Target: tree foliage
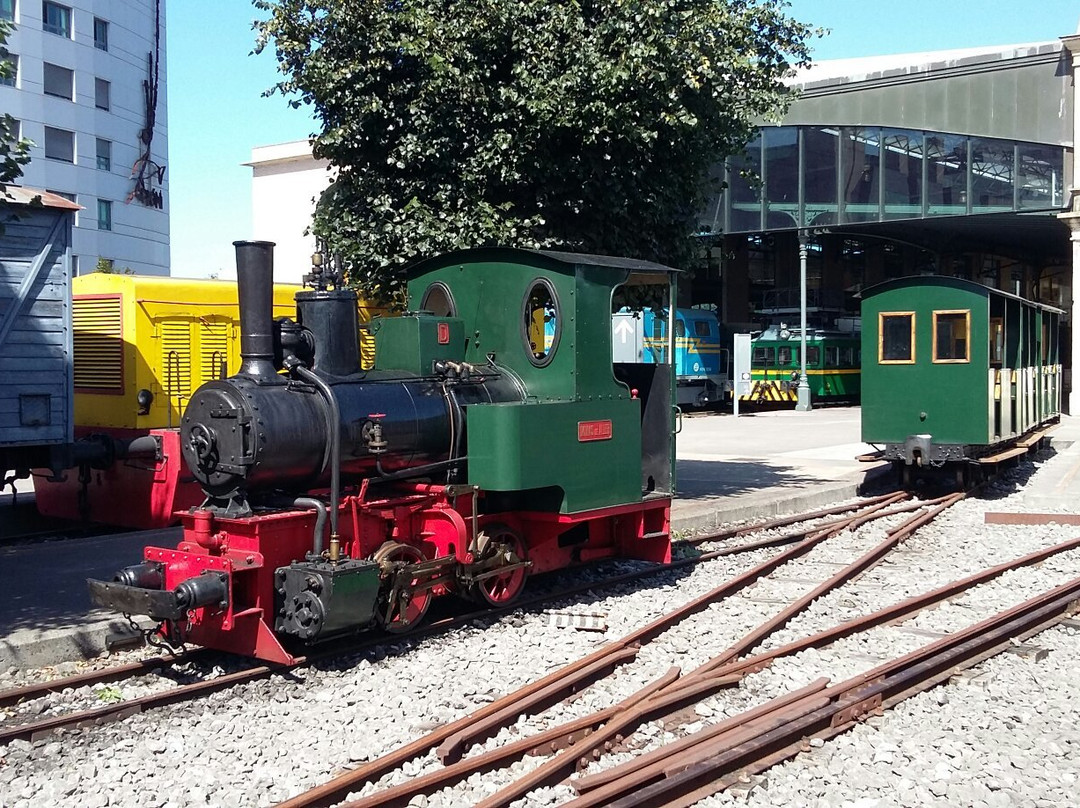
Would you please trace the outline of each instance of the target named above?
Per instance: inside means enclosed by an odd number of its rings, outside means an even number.
[[[30,140],[17,138],[16,120],[4,112],[0,117],[0,200],[4,200],[6,184],[15,182],[22,174],[22,166],[29,162],[29,151],[31,144]],[[0,20],[0,79],[8,79],[14,75],[15,66],[12,61],[3,57],[4,49],[11,26],[6,20]]]
[[[709,185],[709,168],[750,141],[755,122],[782,114],[788,99],[781,81],[794,65],[808,61],[807,39],[816,32],[784,15],[786,4],[775,0],[253,0],[269,17],[256,23],[259,50],[275,47],[283,80],[274,87],[296,106],[311,104],[323,130],[312,138],[314,154],[336,168],[336,180],[318,204],[312,230],[349,263],[352,279],[369,293],[387,292],[397,269],[421,257],[458,248],[495,244],[623,255],[685,266],[693,249],[691,237]]]

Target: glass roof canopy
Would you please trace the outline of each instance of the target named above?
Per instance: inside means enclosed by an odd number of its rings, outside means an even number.
[[[724,167],[725,190],[714,197],[701,223],[702,233],[746,233],[935,217],[1056,210],[1064,207],[1064,147],[955,134],[883,127],[778,126],[762,128],[743,154],[729,158]]]

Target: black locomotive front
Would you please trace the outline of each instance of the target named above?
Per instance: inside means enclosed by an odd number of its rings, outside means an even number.
[[[475,403],[524,400],[522,385],[512,374],[493,368],[444,364],[427,376],[395,371],[365,371],[361,369],[355,291],[319,289],[297,295],[297,322],[272,322],[273,245],[266,242],[236,242],[241,326],[241,370],[230,378],[202,385],[191,398],[183,416],[181,438],[185,462],[214,505],[233,514],[248,512],[250,495],[274,491],[301,492],[329,485],[336,467],[343,479],[385,478],[460,468],[463,461],[464,408]]]

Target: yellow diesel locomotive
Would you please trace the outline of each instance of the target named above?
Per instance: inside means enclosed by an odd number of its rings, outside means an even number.
[[[155,455],[88,461],[58,477],[43,469],[35,470],[38,511],[45,515],[86,520],[141,529],[173,524],[175,511],[197,505],[203,498],[201,490],[182,470],[179,445],[180,416],[192,392],[206,382],[231,375],[239,369],[240,327],[236,284],[227,281],[96,273],[73,279],[72,309],[75,441],[104,435],[125,443],[150,435],[157,441]],[[297,285],[274,284],[274,316],[294,316]],[[376,310],[361,303],[360,322],[369,322]],[[361,341],[361,354],[370,364],[373,347]]]

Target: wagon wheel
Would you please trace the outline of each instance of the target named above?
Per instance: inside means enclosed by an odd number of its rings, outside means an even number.
[[[432,598],[430,590],[415,592],[410,591],[420,581],[415,577],[410,578],[398,572],[403,566],[424,561],[425,557],[418,548],[397,542],[391,541],[383,544],[372,556],[372,560],[379,564],[384,585],[376,612],[376,618],[382,628],[388,632],[398,634],[407,632],[418,626],[425,616]]]
[[[497,559],[500,566],[520,563],[526,561],[525,543],[521,536],[506,525],[494,524],[486,527],[478,538],[476,560],[483,561]],[[506,606],[515,600],[523,590],[527,575],[527,567],[520,566],[484,577],[476,581],[469,587],[468,594],[477,601],[493,606]]]

